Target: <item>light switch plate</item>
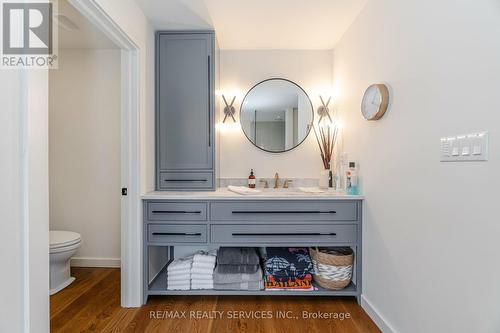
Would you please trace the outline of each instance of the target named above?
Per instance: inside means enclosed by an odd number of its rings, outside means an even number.
[[[441,162],[478,161],[488,161],[489,132],[479,132],[477,133],[441,138]]]

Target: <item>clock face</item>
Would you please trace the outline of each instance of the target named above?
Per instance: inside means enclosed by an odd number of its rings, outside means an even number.
[[[370,120],[376,120],[383,116],[387,108],[388,98],[388,91],[385,85],[376,84],[370,86],[366,91],[363,97],[361,108],[362,113],[365,119]]]

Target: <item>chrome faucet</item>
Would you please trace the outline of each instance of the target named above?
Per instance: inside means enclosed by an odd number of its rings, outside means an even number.
[[[264,183],[264,188],[268,188],[269,186],[268,181],[263,179],[261,179],[260,178],[259,183]]]
[[[276,171],[274,178],[274,187],[275,189],[279,188],[279,176],[277,172]]]

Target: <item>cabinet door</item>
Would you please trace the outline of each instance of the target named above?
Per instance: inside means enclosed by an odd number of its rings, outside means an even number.
[[[198,34],[160,34],[158,38],[157,70],[159,75],[157,85],[157,132],[158,166],[159,170],[188,170],[213,169],[213,144],[212,136],[213,130],[212,99],[212,44],[213,36],[209,34]]]

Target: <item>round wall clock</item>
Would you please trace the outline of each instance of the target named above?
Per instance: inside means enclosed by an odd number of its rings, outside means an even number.
[[[367,88],[364,94],[361,106],[361,110],[363,115],[365,119],[370,120],[377,120],[381,118],[387,110],[389,102],[389,91],[386,85],[382,84],[374,84]]]

